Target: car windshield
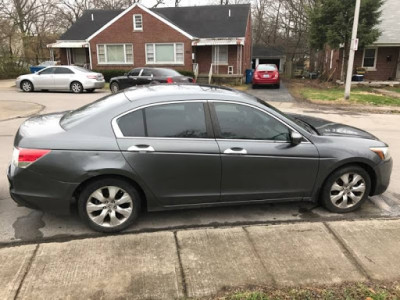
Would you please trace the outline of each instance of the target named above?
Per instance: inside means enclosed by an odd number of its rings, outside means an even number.
[[[299,126],[308,132],[313,134],[318,133],[312,126],[304,121],[294,117],[288,115],[271,105],[262,100],[257,98],[258,103],[259,103],[273,110],[287,118],[294,122]]]
[[[158,76],[181,76],[181,74],[174,70],[170,69],[155,69],[154,72],[155,75]]]
[[[260,65],[257,67],[257,71],[275,71],[277,69],[275,65]]]
[[[115,106],[119,105],[124,101],[128,101],[124,94],[117,94],[110,96],[106,96],[84,106],[72,111],[68,111],[60,120],[60,124],[63,129],[67,130],[71,128],[94,115],[105,111]]]
[[[73,68],[81,72],[89,73],[93,72],[92,71],[82,67],[78,66],[73,66]]]

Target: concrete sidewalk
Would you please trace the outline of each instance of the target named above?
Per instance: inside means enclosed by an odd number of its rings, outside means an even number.
[[[0,299],[57,299],[64,298],[103,299],[120,298],[143,299],[167,299],[211,297],[225,288],[253,286],[267,286],[272,287],[325,285],[372,280],[400,280],[400,220],[368,220],[364,221],[342,221],[323,223],[306,223],[190,230],[109,236],[97,238],[7,247],[0,249]]]

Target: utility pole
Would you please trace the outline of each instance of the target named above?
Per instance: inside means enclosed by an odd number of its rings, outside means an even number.
[[[352,78],[352,74],[354,62],[354,59],[356,48],[357,33],[358,27],[359,18],[360,6],[361,0],[356,0],[354,19],[353,24],[351,41],[350,48],[349,58],[347,72],[345,87],[345,92],[344,96],[345,100],[349,100],[350,98],[351,84]]]

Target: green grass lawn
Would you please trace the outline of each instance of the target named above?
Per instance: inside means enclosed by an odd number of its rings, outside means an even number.
[[[391,97],[389,96],[373,92],[372,88],[362,88],[358,87],[356,88],[352,88],[351,95],[351,102],[355,103],[376,105],[393,106],[400,106],[400,98]],[[332,102],[339,101],[343,101],[344,95],[344,88],[335,87],[322,89],[317,88],[303,87],[300,92],[303,97],[309,100],[314,101],[328,101]]]
[[[249,291],[239,292],[227,295],[217,299],[226,300],[282,300],[286,299],[295,300],[311,299],[334,300],[340,299],[353,300],[365,299],[370,300],[390,300],[399,299],[400,295],[400,288],[398,284],[388,284],[390,286],[370,284],[372,285],[358,284],[347,284],[349,285],[329,288],[299,288],[265,291]]]

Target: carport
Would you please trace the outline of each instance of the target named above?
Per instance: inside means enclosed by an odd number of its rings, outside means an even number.
[[[254,47],[253,45],[252,58],[252,68],[254,69],[260,64],[276,64],[280,72],[283,72],[286,60],[286,56],[282,47],[272,47],[260,45],[255,45]]]

